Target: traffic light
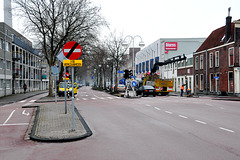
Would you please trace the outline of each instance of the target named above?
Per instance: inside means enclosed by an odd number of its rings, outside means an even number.
[[[133,76],[132,70],[129,70],[129,77],[130,79],[132,75]]]
[[[124,70],[124,78],[127,79],[129,78],[129,70],[125,69],[127,70]]]

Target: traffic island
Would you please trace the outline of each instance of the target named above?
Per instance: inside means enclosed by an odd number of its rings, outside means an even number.
[[[76,108],[73,110],[75,110],[74,121],[74,130],[72,130],[72,118],[71,105],[67,105],[67,114],[65,114],[65,105],[63,104],[56,104],[50,103],[52,104],[45,104],[41,105],[37,108],[33,126],[32,131],[30,137],[31,140],[43,142],[63,142],[74,141],[82,139],[88,137],[92,135],[92,133],[90,129]]]

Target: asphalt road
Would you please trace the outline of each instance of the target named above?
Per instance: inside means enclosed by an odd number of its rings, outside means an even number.
[[[112,96],[106,93],[92,90],[88,87],[81,87],[75,100],[75,105],[89,126],[94,135],[83,140],[65,143],[41,143],[23,140],[27,127],[24,123],[29,123],[33,109],[24,110],[28,115],[23,114],[23,109],[17,107],[40,97],[40,96],[30,98],[24,102],[20,102],[5,106],[0,108],[0,159],[42,160],[51,160],[55,159],[60,160],[64,160],[68,159],[75,160],[137,160],[218,160],[240,160],[240,145],[239,141],[240,137],[240,105],[239,101],[221,101],[213,100],[209,97],[192,98],[173,96],[144,97],[131,99]],[[18,123],[22,123],[22,125],[15,125]],[[8,118],[12,112],[12,117]],[[4,123],[10,125],[3,125]]]

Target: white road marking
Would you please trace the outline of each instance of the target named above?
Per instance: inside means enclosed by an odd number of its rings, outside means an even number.
[[[146,104],[146,106],[150,107],[152,105]]]
[[[157,110],[161,110],[161,109],[157,107],[153,107]]]
[[[9,126],[22,125],[29,125],[29,123],[16,123],[14,124],[0,124],[0,126]]]
[[[81,98],[84,100],[89,100],[86,98]]]
[[[37,100],[30,100],[32,101],[28,101],[32,103],[36,101]]]
[[[25,100],[21,100],[23,101],[19,101],[18,103],[23,103],[27,101]]]
[[[13,110],[9,116],[3,124],[3,125],[7,123],[12,116],[13,114],[16,110]]]
[[[78,97],[76,100],[80,100]]]
[[[182,115],[178,115],[179,117],[187,119],[188,117]]]
[[[111,97],[106,97],[109,99],[114,99]]]
[[[219,129],[227,131],[233,133],[234,131],[226,128],[220,127],[219,128]]]
[[[195,122],[203,124],[207,124],[207,123],[199,120],[195,120]]]
[[[164,111],[167,112],[165,113],[172,114],[172,112],[168,111]]]
[[[92,98],[90,99],[96,100],[98,98]]]
[[[210,104],[205,104],[212,107],[214,105]]]
[[[22,113],[22,114],[28,116],[29,114],[30,113],[26,113],[24,109]]]

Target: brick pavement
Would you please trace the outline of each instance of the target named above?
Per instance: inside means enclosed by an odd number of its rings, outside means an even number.
[[[72,109],[71,105],[67,105],[67,114],[65,114],[65,105],[63,104],[58,104],[52,103],[50,104],[43,104],[38,107],[37,112],[35,119],[34,124],[30,138],[34,140],[41,141],[56,142],[69,141],[78,140],[89,136],[92,134],[90,130],[85,122],[82,118],[77,109],[75,109],[74,120],[75,121],[74,125],[76,130],[72,131]]]

